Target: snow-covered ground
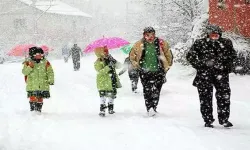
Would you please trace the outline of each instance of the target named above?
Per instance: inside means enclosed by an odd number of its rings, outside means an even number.
[[[130,83],[126,73],[120,78],[124,88],[119,90],[118,97],[115,101],[115,108],[116,114],[101,118],[98,116],[99,110],[99,98],[96,86],[96,73],[93,66],[95,60],[95,56],[85,56],[81,63],[81,70],[75,73],[70,59],[66,65],[62,60],[51,61],[55,72],[55,84],[51,89],[52,99],[45,100],[42,115],[32,114],[29,110],[29,104],[26,96],[24,78],[21,73],[22,63],[2,64],[0,68],[0,150],[102,150],[200,150],[250,150],[250,107],[249,94],[250,88],[249,84],[250,76],[239,76],[231,75],[231,81],[232,95],[231,116],[230,120],[235,126],[231,129],[226,129],[220,126],[216,120],[215,129],[204,128],[202,119],[199,110],[199,102],[196,90],[192,85],[193,76],[189,75],[192,71],[175,64],[168,74],[168,81],[163,88],[158,109],[159,113],[157,117],[151,118],[146,117],[146,112],[143,99],[141,85],[138,94],[132,94],[130,91]],[[113,56],[122,62],[125,57],[121,54],[116,54]],[[216,104],[214,114],[216,119]]]

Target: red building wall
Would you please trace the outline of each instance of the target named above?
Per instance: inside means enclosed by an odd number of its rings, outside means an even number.
[[[250,3],[248,4],[247,5],[246,0],[224,0],[224,5],[219,5],[222,7],[218,7],[218,2],[222,0],[209,0],[209,21],[211,24],[215,24],[220,26],[224,29],[222,30],[235,32],[244,36],[250,38]]]

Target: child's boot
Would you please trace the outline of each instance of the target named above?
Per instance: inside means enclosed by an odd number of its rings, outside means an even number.
[[[105,104],[101,104],[100,107],[100,111],[99,116],[104,117],[105,116],[105,112],[106,106]]]
[[[29,102],[30,104],[30,111],[34,111],[36,106],[36,102]]]
[[[36,104],[36,111],[41,112],[43,104],[44,103],[38,102]]]
[[[109,102],[108,107],[109,114],[114,114],[116,112],[112,109],[114,109],[114,104],[110,103]]]

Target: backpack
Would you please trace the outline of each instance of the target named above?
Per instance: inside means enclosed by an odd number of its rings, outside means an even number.
[[[163,39],[159,39],[159,42],[160,50],[163,51],[163,47],[164,41]],[[170,65],[174,64],[173,63],[173,55],[171,49],[169,49],[169,50],[171,54],[172,59]]]

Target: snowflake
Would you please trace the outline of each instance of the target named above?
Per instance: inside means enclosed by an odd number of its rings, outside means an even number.
[[[219,80],[221,80],[223,76],[222,75],[218,75],[217,78]]]

